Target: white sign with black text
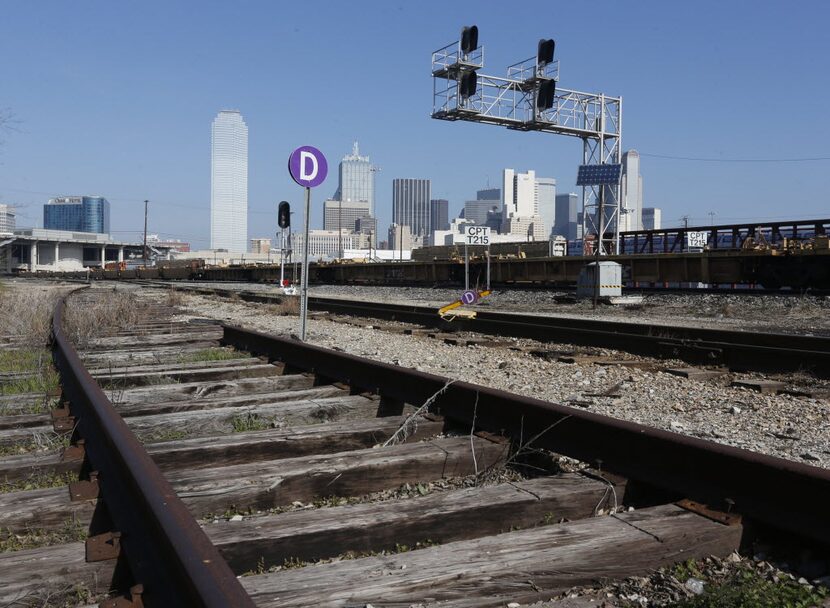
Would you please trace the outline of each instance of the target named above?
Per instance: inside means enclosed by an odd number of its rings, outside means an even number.
[[[686,232],[687,246],[689,249],[693,249],[697,248],[702,249],[707,245],[708,239],[708,233],[704,231],[698,232]]]
[[[488,246],[490,243],[490,228],[487,227],[469,225],[465,227],[465,243],[468,245],[481,245]]]

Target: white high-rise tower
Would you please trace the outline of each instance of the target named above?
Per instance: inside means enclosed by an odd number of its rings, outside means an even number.
[[[212,124],[211,189],[211,249],[226,249],[233,252],[246,252],[248,243],[247,216],[248,206],[248,129],[239,111],[233,110],[223,110],[217,115]]]
[[[640,172],[640,156],[636,150],[630,150],[622,154],[621,197],[622,202],[620,211],[621,215],[619,227],[619,231],[637,231],[643,229],[642,213],[643,209],[643,184]]]

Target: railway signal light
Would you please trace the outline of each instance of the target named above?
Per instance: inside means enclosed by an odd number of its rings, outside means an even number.
[[[475,71],[463,73],[459,81],[459,94],[462,100],[465,100],[474,95],[475,95],[477,88],[477,75]]]
[[[537,108],[539,112],[552,109],[555,100],[556,82],[553,80],[546,80],[541,82],[537,96]]]
[[[553,62],[555,46],[555,41],[552,39],[543,39],[539,41],[537,56],[537,67],[540,69]]]
[[[464,55],[467,55],[473,52],[478,46],[478,29],[476,25],[471,26],[466,26],[462,28],[460,46],[461,44],[461,50]]]
[[[285,229],[290,227],[290,205],[287,201],[283,201],[279,203],[278,210],[278,225],[281,229]]]

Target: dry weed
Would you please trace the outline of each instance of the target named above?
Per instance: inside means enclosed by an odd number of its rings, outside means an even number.
[[[66,311],[64,328],[71,340],[78,346],[84,346],[90,340],[118,330],[130,328],[151,316],[149,301],[135,297],[135,293],[114,288],[102,293],[103,290],[87,291],[81,296],[69,299]]]
[[[270,314],[282,316],[298,316],[300,308],[299,301],[299,297],[295,296],[286,296],[277,304],[269,304],[265,306],[265,311]]]
[[[51,317],[60,292],[53,289],[46,289],[35,287],[7,288],[0,290],[0,333],[5,336],[13,337],[16,345],[41,346],[47,344],[51,329]]]
[[[167,305],[173,307],[180,306],[185,303],[185,296],[172,285],[167,292]]]

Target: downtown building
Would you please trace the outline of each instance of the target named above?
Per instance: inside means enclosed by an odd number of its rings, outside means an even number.
[[[619,228],[620,232],[643,230],[643,184],[640,172],[640,154],[635,150],[630,150],[622,154],[622,166],[620,194],[621,198]]]
[[[552,233],[556,236],[561,236],[570,241],[573,241],[581,238],[582,228],[580,220],[579,205],[579,196],[575,193],[555,195],[555,220]]]
[[[503,173],[502,200],[502,216],[501,233],[515,236],[517,240],[530,240],[534,241],[547,240],[550,236],[552,225],[546,226],[542,213],[550,217],[547,207],[555,205],[555,181],[551,178],[536,178],[535,172],[531,170],[526,173],[519,173],[511,169],[505,169]],[[540,202],[540,179],[543,197]]]
[[[344,156],[339,165],[338,176],[338,187],[332,199],[344,202],[355,203],[364,203],[368,208],[367,215],[374,216],[375,210],[374,184],[373,175],[375,168],[371,165],[369,156],[360,156],[358,142],[354,142],[352,153]]]
[[[110,204],[106,198],[99,196],[65,196],[49,199],[43,210],[43,227],[47,230],[54,230],[102,234],[110,234]]]
[[[6,233],[7,234],[13,233],[16,227],[16,218],[14,208],[5,204],[0,204],[0,234]]]
[[[661,208],[651,207],[649,208],[642,208],[642,230],[658,230],[662,229],[662,212]]]
[[[427,179],[409,179],[395,178],[393,182],[393,224],[399,226],[408,226],[412,237],[429,237],[432,232],[430,221],[431,181]]]
[[[441,230],[445,230],[449,228],[449,201],[445,199],[430,199],[430,231]]]
[[[345,229],[340,231],[334,230],[309,230],[309,260],[316,260],[326,258],[340,258],[340,253],[346,250],[352,250],[369,249],[369,235],[352,232]],[[292,250],[296,259],[301,260],[302,256],[305,236],[303,232],[292,234]]]
[[[245,252],[248,248],[248,231],[247,226],[248,204],[248,128],[239,111],[233,110],[223,110],[217,115],[212,124],[211,185],[211,231],[210,248],[226,250],[230,252]]]
[[[352,232],[357,230],[356,226],[360,220],[364,220],[363,225],[366,225],[365,218],[371,218],[369,203],[365,201],[351,201],[332,199],[324,201],[323,211],[324,217],[324,230],[337,230],[344,229]]]

